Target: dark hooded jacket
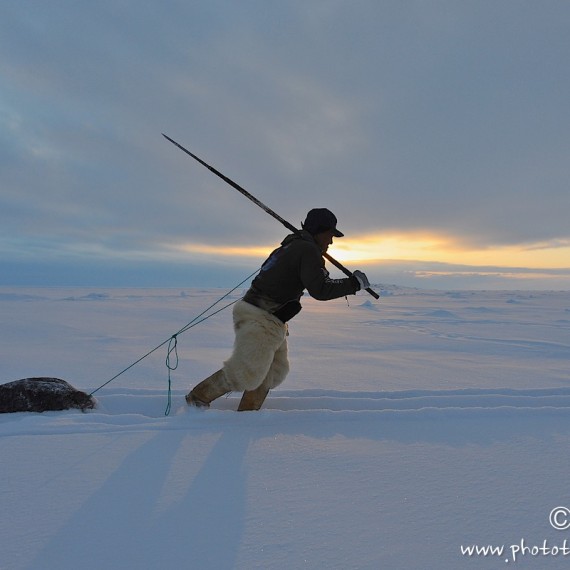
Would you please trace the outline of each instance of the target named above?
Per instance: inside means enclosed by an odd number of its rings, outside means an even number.
[[[300,299],[305,289],[316,300],[329,300],[356,293],[361,287],[355,277],[331,279],[325,265],[321,250],[311,234],[306,231],[301,231],[297,234],[288,235],[282,242],[280,247],[272,252],[266,261],[244,297],[245,301],[266,310],[286,322],[301,310]]]

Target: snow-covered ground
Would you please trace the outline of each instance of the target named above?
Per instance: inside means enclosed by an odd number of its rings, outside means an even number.
[[[188,410],[182,396],[198,381],[217,369],[232,347],[231,308],[179,336],[179,366],[172,374],[172,411],[165,417],[167,394],[166,345],[96,393],[99,408],[85,413],[74,411],[0,415],[0,566],[1,570],[152,569],[294,569],[298,568],[379,569],[444,569],[517,567],[543,569],[570,567],[570,529],[554,529],[570,523],[570,369],[570,292],[433,292],[390,287],[377,302],[365,295],[324,303],[306,299],[302,313],[290,324],[291,375],[280,389],[271,393],[262,412],[235,413],[238,395],[221,399],[208,411]],[[2,383],[30,376],[57,376],[88,392],[95,389],[181,328],[222,294],[219,290],[118,289],[108,290],[22,289],[0,289]],[[467,555],[467,547],[503,547],[502,552]]]

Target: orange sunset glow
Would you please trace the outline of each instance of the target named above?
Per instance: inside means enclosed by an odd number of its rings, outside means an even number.
[[[450,237],[426,234],[400,234],[398,235],[374,235],[351,239],[347,238],[334,243],[330,250],[330,254],[342,260],[367,264],[385,260],[433,261],[445,263],[478,266],[525,267],[534,269],[559,268],[568,268],[570,264],[570,242],[503,245],[480,247],[473,245],[467,245]]]
[[[522,267],[536,269],[562,269],[570,267],[570,242],[524,244],[507,246],[503,245],[480,247],[465,244],[460,240],[447,236],[425,233],[401,234],[383,234],[348,237],[336,240],[329,250],[330,254],[341,262],[369,266],[382,261],[394,260],[407,261],[425,261],[474,266],[498,266],[508,268]],[[197,244],[189,243],[170,247],[171,249],[188,254],[207,255],[224,257],[265,258],[278,244],[261,247]]]

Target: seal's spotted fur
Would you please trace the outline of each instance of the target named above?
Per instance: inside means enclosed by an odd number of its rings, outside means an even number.
[[[0,413],[20,412],[24,411],[37,412],[75,408],[83,410],[95,408],[95,401],[92,396],[76,389],[67,382],[57,378],[38,377],[23,379],[0,385]]]

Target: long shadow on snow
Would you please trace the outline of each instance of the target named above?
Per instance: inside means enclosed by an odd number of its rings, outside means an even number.
[[[570,436],[570,408],[534,407],[457,408],[370,410],[350,409],[350,396],[339,394],[348,409],[342,411],[318,410],[285,411],[277,409],[242,414],[216,409],[166,418],[158,426],[154,418],[148,432],[138,423],[132,431],[108,432],[109,437],[138,438],[124,443],[132,451],[104,482],[54,535],[29,568],[33,570],[68,567],[71,560],[84,570],[130,568],[144,569],[167,568],[214,568],[222,570],[236,567],[245,528],[247,472],[243,462],[249,446],[258,440],[280,436],[303,436],[316,439],[327,439],[339,436],[349,439],[451,445],[487,445],[500,441],[528,438],[552,444],[561,436]],[[176,500],[161,511],[160,502],[179,453],[184,453],[184,439],[197,436],[219,438],[200,463],[199,457],[195,462],[199,469],[196,475],[178,470],[178,488],[189,488]]]
[[[181,447],[185,431],[156,431],[150,439],[135,449],[57,533],[39,554],[29,569],[66,568],[72,560],[83,570],[120,569],[194,568],[198,569],[213,568],[221,570],[234,568],[244,528],[245,498],[245,479],[242,462],[249,443],[248,438],[229,430],[224,432],[211,450],[190,485],[188,492],[173,505],[158,514],[157,504],[177,453]]]

